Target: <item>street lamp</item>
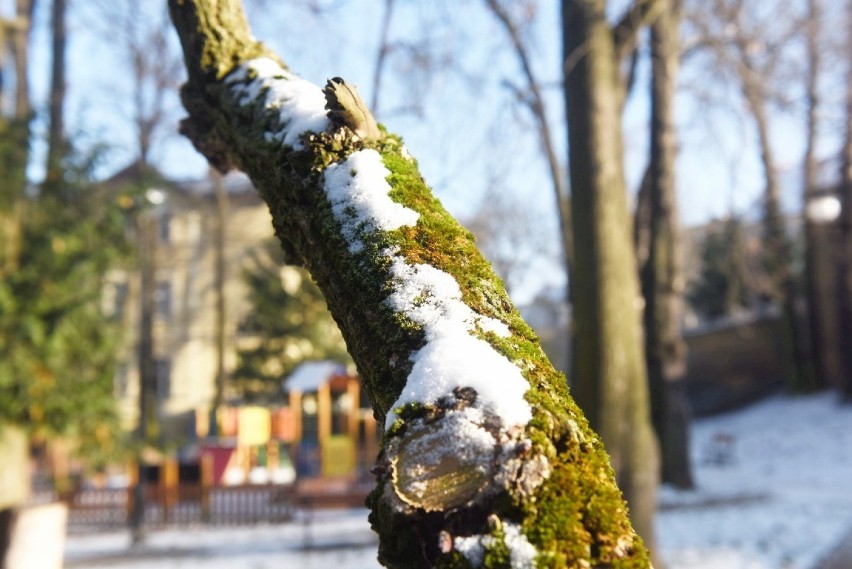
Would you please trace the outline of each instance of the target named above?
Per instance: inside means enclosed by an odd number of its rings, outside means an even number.
[[[808,197],[805,210],[805,215],[808,221],[817,224],[826,224],[831,223],[837,220],[841,213],[841,202],[838,196],[834,193],[825,192]]]
[[[143,451],[152,434],[155,388],[157,380],[153,341],[153,320],[156,304],[155,291],[156,265],[156,217],[151,210],[162,205],[167,199],[166,191],[156,188],[149,188],[144,193],[143,209],[136,217],[137,242],[139,250],[140,274],[140,314],[137,356],[139,388],[138,403],[139,416],[136,434],[139,453],[137,460],[137,481],[134,491],[133,509],[131,515],[132,540],[135,545],[141,544],[144,540],[145,488],[145,468]]]

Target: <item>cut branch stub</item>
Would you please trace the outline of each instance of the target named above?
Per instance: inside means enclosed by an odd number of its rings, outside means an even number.
[[[494,460],[492,455],[497,447],[494,437],[486,429],[467,424],[465,428],[469,431],[476,430],[467,440],[468,444],[462,453],[456,445],[448,444],[447,436],[454,431],[447,423],[459,423],[468,419],[457,416],[459,412],[450,412],[440,420],[410,427],[405,437],[395,441],[398,446],[391,461],[393,488],[399,499],[409,505],[429,512],[448,510],[469,504],[484,490],[494,475],[493,470]]]
[[[355,87],[349,84],[339,77],[328,80],[323,92],[327,101],[326,107],[329,111],[328,116],[336,124],[348,127],[359,137],[364,140],[381,140],[383,136],[374,118],[359,95]]]

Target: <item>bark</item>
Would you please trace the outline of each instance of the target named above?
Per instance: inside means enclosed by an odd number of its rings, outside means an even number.
[[[323,95],[288,72],[276,57],[253,39],[238,1],[170,0],[170,10],[183,46],[190,80],[181,93],[190,116],[181,128],[218,169],[238,167],[247,173],[270,208],[276,233],[290,260],[306,266],[322,290],[362,376],[377,418],[387,426],[376,474],[377,486],[369,499],[371,524],[379,535],[379,560],[390,567],[507,567],[514,566],[575,567],[585,566],[648,567],[647,550],[631,527],[602,446],[567,393],[564,380],[547,361],[532,331],[521,319],[490,268],[476,250],[469,233],[459,226],[432,196],[398,137],[373,129],[371,114],[344,81],[330,81]],[[452,335],[455,342],[475,346],[484,358],[440,359],[440,365],[452,365],[440,375],[418,366],[431,351],[446,355],[441,336],[464,315],[465,332]],[[331,190],[363,184],[386,194],[385,206],[400,214],[389,226]],[[515,373],[530,385],[509,407],[494,401],[489,385],[517,389]],[[296,101],[328,108],[311,115],[292,114]],[[369,182],[369,170],[377,160],[383,182]],[[443,380],[449,387],[439,396],[429,391]],[[401,398],[404,389],[426,389]],[[442,281],[446,291],[427,284]],[[484,367],[490,360],[500,371]]]
[[[674,111],[676,80],[679,64],[680,0],[671,0],[667,10],[651,25],[651,48],[652,68],[651,91],[650,165],[647,189],[648,243],[647,259],[641,266],[641,282],[644,299],[645,351],[651,397],[651,414],[661,451],[661,480],[681,488],[693,488],[688,439],[689,409],[683,387],[686,368],[686,345],[682,336],[681,324],[684,306],[684,277],[679,247],[675,174],[676,142]]]
[[[839,300],[838,304],[839,334],[842,373],[841,396],[845,401],[852,401],[852,347],[850,343],[852,336],[852,64],[847,61],[845,137],[841,152],[840,196],[842,205],[840,224],[841,236],[839,249],[840,253],[839,273]],[[852,25],[852,1],[847,1],[847,22]],[[851,49],[852,47],[852,36],[846,36]]]
[[[604,1],[567,0],[562,2],[564,54],[566,63],[565,87],[572,199],[574,242],[584,246],[575,248],[574,272],[571,288],[573,311],[574,343],[571,373],[575,398],[606,445],[619,483],[631,508],[631,517],[638,532],[648,543],[653,544],[658,468],[658,450],[650,419],[648,387],[640,326],[638,272],[633,248],[622,162],[623,153],[620,116],[623,91],[612,30],[606,21]]]

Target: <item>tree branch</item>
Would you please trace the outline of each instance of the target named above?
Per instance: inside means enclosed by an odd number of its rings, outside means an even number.
[[[653,22],[662,12],[665,8],[665,3],[658,0],[635,0],[630,6],[613,28],[613,34],[615,45],[615,51],[619,61],[625,58],[634,50],[639,32],[643,27]]]
[[[477,567],[578,566],[649,567],[646,548],[632,530],[605,451],[567,392],[565,378],[550,366],[535,336],[512,305],[499,280],[476,249],[470,234],[455,222],[432,195],[398,137],[388,134],[380,137],[360,136],[347,119],[331,120],[327,109],[335,103],[317,87],[295,76],[251,37],[238,1],[170,0],[169,6],[185,52],[190,77],[182,96],[190,115],[183,127],[218,168],[236,166],[245,171],[269,206],[276,232],[291,253],[300,257],[323,292],[361,374],[376,415],[385,425],[383,448],[375,469],[377,487],[369,499],[372,526],[379,534],[379,560],[390,567]]]

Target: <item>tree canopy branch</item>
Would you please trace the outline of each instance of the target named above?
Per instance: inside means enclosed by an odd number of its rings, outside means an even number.
[[[169,0],[169,6],[185,52],[189,81],[181,93],[190,115],[181,128],[214,165],[223,169],[237,167],[246,172],[270,208],[276,233],[289,254],[302,260],[324,295],[362,377],[376,416],[386,426],[383,447],[375,468],[377,486],[369,499],[371,524],[379,535],[379,561],[390,567],[466,567],[599,566],[648,568],[648,552],[631,526],[606,453],[568,393],[565,380],[546,359],[536,337],[512,305],[499,279],[474,245],[471,234],[459,225],[432,195],[398,136],[374,130],[362,101],[337,81],[326,92],[289,72],[279,59],[252,38],[238,0]]]
[[[632,3],[613,28],[613,34],[616,50],[616,54],[620,61],[634,50],[640,30],[654,21],[662,12],[665,8],[665,3],[658,0],[638,0]]]

